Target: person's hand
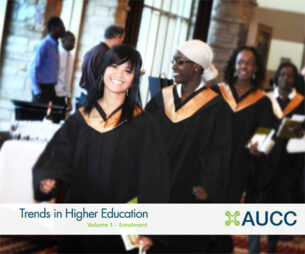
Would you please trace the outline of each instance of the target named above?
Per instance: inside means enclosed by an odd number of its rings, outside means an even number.
[[[152,242],[151,238],[144,236],[138,236],[137,241],[136,239],[136,244],[141,244],[142,246],[142,250],[145,251],[149,250],[153,244],[153,240]]]
[[[295,137],[300,139],[304,137],[304,132],[302,128],[303,127],[299,127],[294,130]]]
[[[257,146],[258,148],[258,142],[254,143],[252,143],[250,144],[250,148],[249,150],[251,155],[255,156],[256,157],[261,157],[262,155],[262,153],[258,151]]]
[[[206,200],[208,197],[208,195],[204,189],[200,186],[194,186],[193,189],[193,193],[199,201],[200,200]]]
[[[56,186],[56,180],[54,179],[45,179],[40,182],[40,187],[39,187],[41,192],[45,194],[49,194]]]
[[[67,104],[66,111],[71,111],[72,109],[72,105],[71,98],[68,97],[67,100]]]

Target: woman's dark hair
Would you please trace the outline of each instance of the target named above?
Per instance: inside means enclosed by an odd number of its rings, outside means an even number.
[[[254,54],[255,58],[255,62],[257,70],[256,70],[254,79],[251,79],[251,83],[256,87],[259,87],[265,78],[265,69],[260,56],[258,52],[254,47],[248,46],[243,46],[234,50],[228,62],[227,63],[224,73],[224,79],[226,83],[230,86],[234,85],[237,79],[238,78],[234,76],[235,70],[235,65],[237,56],[240,52],[244,50],[248,50],[252,52]]]
[[[101,67],[100,75],[95,84],[92,85],[90,91],[88,91],[88,98],[87,103],[85,107],[85,112],[89,113],[94,106],[98,99],[102,98],[104,94],[104,83],[103,76],[107,67],[114,65],[120,65],[126,62],[129,62],[131,68],[134,72],[134,78],[131,86],[128,90],[125,100],[122,107],[122,113],[120,118],[119,123],[126,120],[128,121],[132,119],[135,106],[141,107],[141,102],[139,90],[140,76],[140,71],[142,64],[142,60],[139,52],[132,47],[127,45],[121,44],[123,45],[115,46],[108,51],[104,57],[104,61]]]
[[[292,63],[286,62],[285,63],[281,63],[279,67],[277,69],[273,78],[273,82],[277,87],[279,77],[282,69],[285,67],[291,66],[294,71],[295,75],[295,80],[294,87],[295,87],[297,79],[298,73],[297,67]]]

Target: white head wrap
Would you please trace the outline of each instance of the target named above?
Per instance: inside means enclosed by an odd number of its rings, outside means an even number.
[[[202,75],[202,80],[204,81],[208,81],[213,79],[218,76],[218,71],[212,63],[213,57],[213,52],[209,45],[200,40],[190,40],[185,42],[184,42],[177,47],[177,49],[189,59],[194,62],[200,65],[204,70],[203,74]]]

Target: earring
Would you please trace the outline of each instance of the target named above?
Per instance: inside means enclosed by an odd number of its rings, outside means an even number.
[[[199,69],[195,69],[196,73],[198,70]]]
[[[237,71],[235,71],[233,75],[235,77],[237,77]]]
[[[129,89],[127,89],[126,93],[127,97],[129,93]]]
[[[252,76],[252,79],[255,79],[256,77],[255,72]]]

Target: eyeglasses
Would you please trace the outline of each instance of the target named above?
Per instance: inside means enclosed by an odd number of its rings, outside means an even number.
[[[187,60],[173,60],[175,59],[171,60],[171,62],[174,66],[174,64],[178,65],[182,65],[188,63],[195,63],[193,61]]]

